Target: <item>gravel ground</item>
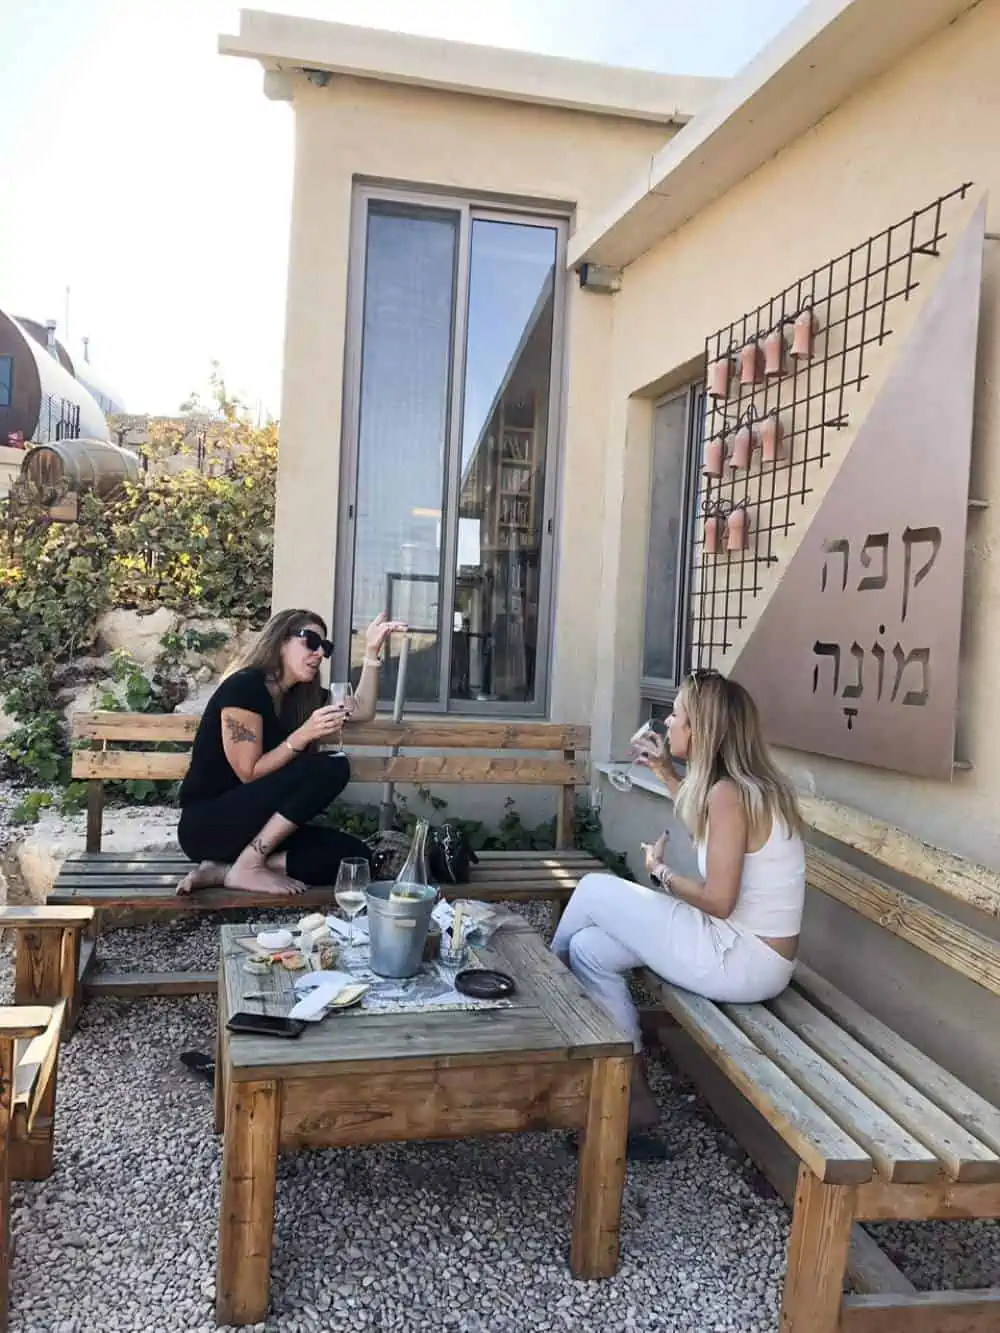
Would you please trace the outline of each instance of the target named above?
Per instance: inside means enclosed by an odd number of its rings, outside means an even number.
[[[255,1328],[271,1333],[325,1333],[454,1329],[470,1333],[521,1333],[532,1328],[594,1332],[775,1333],[789,1216],[683,1078],[664,1066],[653,1066],[654,1082],[675,1156],[667,1163],[630,1165],[625,1195],[620,1273],[608,1283],[582,1283],[570,1277],[568,1260],[575,1164],[558,1135],[538,1134],[453,1143],[306,1152],[280,1160],[272,1273],[272,1314]],[[221,1148],[212,1131],[210,1089],[178,1067],[177,1052],[190,1047],[211,1050],[216,1023],[213,997],[166,1000],[90,1002],[61,1059],[55,1171],[49,1181],[13,1185],[12,1333],[207,1333],[214,1328],[214,1282]],[[988,1286],[1000,1280],[1000,1226],[958,1223],[877,1228],[895,1260],[919,1286]],[[209,967],[216,961],[217,919],[115,932],[102,942],[105,959],[116,967]],[[0,959],[4,987],[9,987],[9,955]]]

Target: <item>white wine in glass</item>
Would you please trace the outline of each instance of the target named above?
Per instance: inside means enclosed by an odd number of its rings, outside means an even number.
[[[349,717],[353,709],[353,688],[350,682],[331,682],[329,693],[330,704],[336,707],[343,707]],[[343,731],[341,731],[339,744],[335,753],[343,753]]]
[[[339,865],[335,887],[335,900],[349,922],[348,948],[354,948],[354,918],[366,907],[365,890],[370,881],[370,865],[364,858],[345,858]]]

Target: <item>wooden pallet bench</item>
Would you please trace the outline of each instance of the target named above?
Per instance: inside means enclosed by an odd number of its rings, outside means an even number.
[[[711,1106],[793,1210],[781,1325],[782,1333],[995,1333],[1000,1327],[1000,1286],[976,1291],[918,1292],[858,1223],[897,1220],[1000,1218],[1000,1110],[801,962],[789,990],[765,1005],[718,1005],[665,984],[648,972],[643,979],[657,992],[674,1025],[661,1033],[666,1046],[697,1083]],[[809,890],[827,894],[1000,998],[1000,944],[822,849],[810,847],[807,858]],[[1000,919],[1000,884],[991,873],[899,836],[882,842],[892,869],[921,868],[928,883]],[[870,856],[875,849],[871,837],[856,841]],[[847,1271],[858,1294],[843,1295]]]
[[[0,1007],[0,1333],[8,1327],[10,1247],[10,1180],[42,1180],[52,1173],[56,1101],[56,1078],[61,1039],[73,1011],[82,934],[94,914],[88,907],[0,907],[0,928],[15,932],[15,1004]]]
[[[180,779],[187,770],[197,716],[97,713],[76,716],[72,727],[74,743],[95,746],[73,750],[72,776],[88,782],[87,851],[67,857],[47,902],[90,906],[98,911],[92,939],[83,947],[79,984],[81,996],[189,994],[217,989],[217,972],[130,972],[93,974],[99,930],[122,918],[253,909],[311,908],[333,904],[332,888],[316,888],[290,898],[214,889],[178,898],[175,884],[190,866],[179,849],[138,854],[102,852],[105,781],[128,778]],[[550,723],[510,723],[434,720],[397,723],[379,721],[347,731],[353,781],[459,785],[479,784],[552,788],[558,790],[556,850],[482,853],[468,885],[445,887],[447,895],[490,901],[550,902],[555,919],[583,874],[605,868],[594,856],[573,847],[576,791],[588,781],[589,727]],[[171,751],[153,747],[169,743]]]

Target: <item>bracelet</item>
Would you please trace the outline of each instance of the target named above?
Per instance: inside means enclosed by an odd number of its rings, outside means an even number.
[[[382,664],[380,658],[373,658],[365,655],[363,662],[363,667],[371,667],[379,670]]]
[[[660,884],[663,889],[669,890],[674,878],[674,873],[666,864],[661,862],[655,869],[654,873]]]
[[[286,747],[290,750],[292,754],[297,756],[302,754],[302,751],[291,745],[290,740],[286,738],[284,743]]]

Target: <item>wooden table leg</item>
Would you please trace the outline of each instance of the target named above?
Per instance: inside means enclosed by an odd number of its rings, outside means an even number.
[[[226,1024],[228,1017],[225,982],[220,965],[220,977],[217,996],[217,1008],[218,1012],[213,1091],[213,1110],[215,1131],[218,1135],[224,1132],[225,1124],[225,1110],[226,1082],[225,1078],[227,1033]]]
[[[242,1325],[260,1322],[267,1318],[280,1118],[280,1090],[278,1082],[239,1082],[228,1078],[226,1089],[225,1132],[222,1174],[219,1240],[216,1286],[217,1323]]]
[[[618,1268],[621,1207],[626,1169],[626,1152],[632,1059],[628,1057],[595,1059],[592,1063],[587,1123],[580,1146],[571,1263],[574,1277],[590,1279],[614,1276]]]
[[[855,1191],[852,1187],[824,1184],[804,1165],[799,1168],[780,1324],[781,1333],[836,1333],[840,1326],[843,1286],[854,1215]]]

